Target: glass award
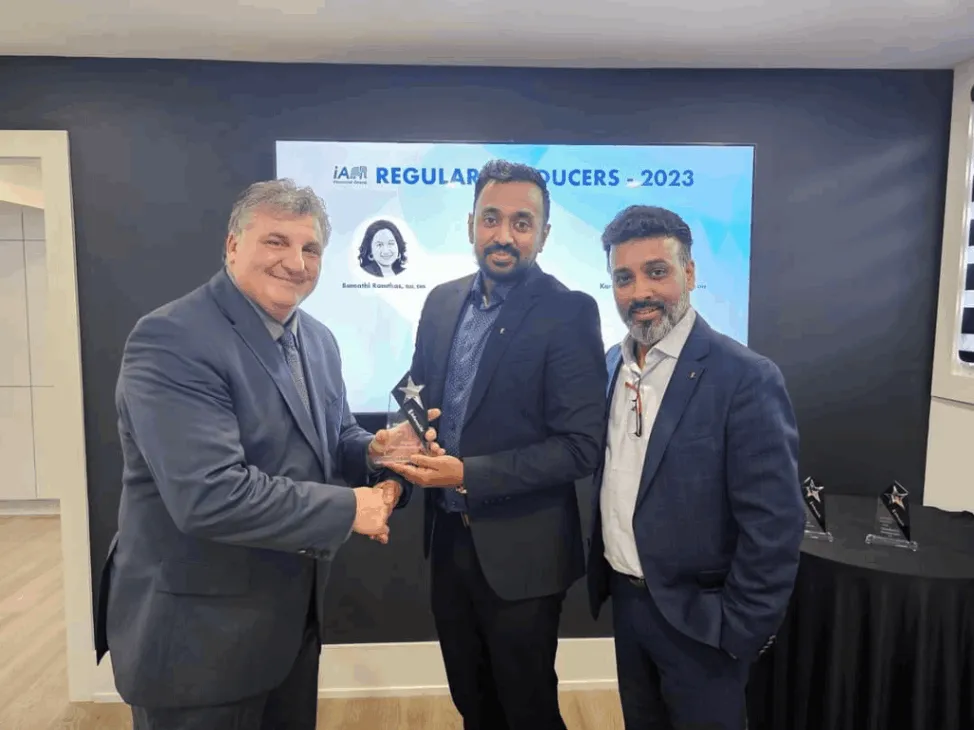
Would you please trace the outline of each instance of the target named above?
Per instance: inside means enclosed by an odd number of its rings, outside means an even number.
[[[386,424],[386,428],[390,433],[390,442],[385,452],[375,458],[375,464],[380,465],[407,462],[412,455],[428,452],[428,445],[424,437],[429,427],[427,410],[422,401],[421,392],[425,386],[414,382],[408,371],[390,393]]]
[[[867,535],[865,540],[866,544],[873,544],[910,549],[915,552],[918,548],[917,542],[911,539],[911,529],[908,491],[899,482],[895,482],[878,497],[873,532]]]
[[[812,477],[808,477],[802,484],[802,492],[805,511],[805,525],[804,532],[806,537],[831,542],[835,539],[826,526],[826,494],[823,486],[815,481]]]

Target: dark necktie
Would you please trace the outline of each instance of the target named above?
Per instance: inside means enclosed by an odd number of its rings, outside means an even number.
[[[291,371],[292,377],[302,402],[310,414],[310,401],[306,384],[295,335],[290,328],[286,328],[280,340],[286,360]]]

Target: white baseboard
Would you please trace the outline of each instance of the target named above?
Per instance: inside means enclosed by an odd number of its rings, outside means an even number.
[[[59,500],[53,499],[36,499],[34,500],[0,500],[0,516],[55,516],[60,514],[60,504]]]
[[[322,650],[319,677],[319,698],[399,697],[448,694],[448,686],[438,642],[406,643],[329,645]],[[613,689],[617,687],[613,641],[609,638],[560,639],[556,665],[562,691]],[[92,686],[92,702],[117,703],[122,701],[115,688],[109,656],[97,668]]]

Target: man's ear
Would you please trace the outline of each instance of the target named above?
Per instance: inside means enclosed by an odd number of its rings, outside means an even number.
[[[539,254],[543,249],[547,240],[551,228],[550,223],[546,223],[544,227],[542,233],[538,249]]]
[[[468,216],[468,239],[471,245],[473,245],[475,241],[474,230],[474,217],[472,212]]]
[[[695,290],[695,263],[692,259],[686,266],[687,290],[690,291]]]
[[[227,263],[232,263],[233,254],[236,252],[237,246],[237,238],[232,234],[228,234],[225,243],[225,247],[224,258]]]

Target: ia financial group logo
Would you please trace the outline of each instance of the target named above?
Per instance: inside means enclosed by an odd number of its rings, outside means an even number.
[[[341,184],[364,185],[368,185],[368,170],[367,166],[335,166],[333,173],[333,184]]]

